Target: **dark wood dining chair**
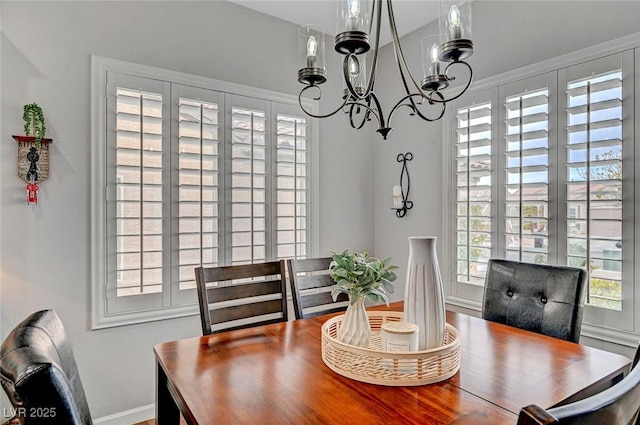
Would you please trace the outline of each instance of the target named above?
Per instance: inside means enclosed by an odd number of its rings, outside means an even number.
[[[8,424],[18,423],[24,425],[53,424],[78,425],[92,425],[92,420],[87,401],[71,345],[61,321],[53,310],[42,310],[29,315],[7,335],[0,348],[0,372],[1,384],[13,407],[12,413],[17,414]],[[5,413],[11,411],[5,408]]]
[[[640,367],[636,367],[640,356],[640,347],[639,345],[632,366],[631,372],[619,382],[609,388],[587,398],[565,405],[546,410],[534,404],[521,409],[518,420],[517,425],[548,425],[552,424],[565,425],[637,425],[640,408]]]
[[[208,335],[216,332],[250,327],[265,324],[287,321],[286,281],[285,264],[284,260],[270,262],[206,268],[200,267],[195,269],[198,296],[203,335]]]
[[[506,260],[490,259],[485,284],[483,304],[483,319],[493,321],[574,342],[579,342],[584,305],[584,299],[587,286],[587,272],[579,268],[526,263]]]
[[[331,295],[330,288],[336,282],[331,278],[329,267],[332,257],[322,257],[324,258],[300,259],[291,259],[287,260],[289,279],[291,283],[293,304],[296,319],[307,318],[330,313],[345,311],[348,305],[348,298],[347,294],[341,293],[334,303]]]

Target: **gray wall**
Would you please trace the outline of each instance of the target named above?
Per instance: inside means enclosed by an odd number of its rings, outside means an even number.
[[[297,95],[300,86],[296,79],[297,26],[224,2],[109,1],[37,2],[5,1],[1,3],[1,97],[0,190],[0,335],[3,339],[15,324],[37,309],[52,308],[58,312],[70,335],[94,418],[154,403],[154,367],[153,346],[159,342],[200,335],[198,316],[94,331],[90,331],[90,160],[92,136],[90,132],[90,55],[94,54]],[[321,121],[319,202],[320,220],[320,254],[348,247],[359,250],[373,250],[372,151],[366,133],[349,130],[342,117]],[[37,101],[44,109],[48,137],[52,137],[50,178],[42,183],[37,206],[25,204],[25,183],[16,176],[16,144],[9,136],[22,133],[22,105]],[[335,77],[327,86],[327,93],[335,93],[341,86]],[[331,75],[337,75],[338,62],[327,64]]]

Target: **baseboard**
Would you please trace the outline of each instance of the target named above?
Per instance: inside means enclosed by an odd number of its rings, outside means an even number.
[[[93,422],[96,425],[130,425],[147,420],[155,417],[155,403],[147,405],[121,412],[95,419]]]

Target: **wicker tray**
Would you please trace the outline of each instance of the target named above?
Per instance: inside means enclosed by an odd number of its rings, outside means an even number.
[[[330,369],[339,374],[352,379],[368,383],[390,386],[418,386],[443,381],[455,375],[459,370],[461,353],[459,332],[450,324],[446,324],[445,344],[437,348],[423,351],[411,352],[387,352],[381,350],[381,339],[380,334],[382,323],[402,321],[404,316],[403,312],[385,311],[367,311],[372,333],[369,348],[363,348],[343,343],[338,340],[338,332],[345,315],[340,315],[327,320],[322,327],[322,358],[324,362]]]

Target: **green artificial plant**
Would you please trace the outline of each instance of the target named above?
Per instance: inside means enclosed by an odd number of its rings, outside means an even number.
[[[40,148],[41,141],[45,136],[45,123],[42,108],[36,103],[24,105],[23,111],[24,129],[26,136],[30,136],[33,133],[35,137],[36,148]]]
[[[351,253],[347,249],[340,253],[332,252],[332,261],[329,267],[332,279],[337,283],[331,287],[331,294],[335,301],[340,293],[347,293],[352,305],[361,297],[365,297],[375,304],[381,301],[390,304],[386,293],[393,293],[394,289],[393,281],[397,278],[395,271],[398,267],[391,264],[391,258],[386,258],[382,260],[375,257],[370,257],[367,252],[359,253]]]

